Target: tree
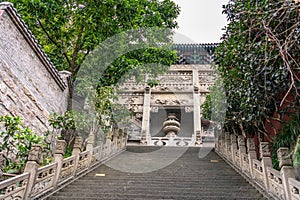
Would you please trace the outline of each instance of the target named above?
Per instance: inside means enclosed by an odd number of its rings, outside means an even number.
[[[98,108],[99,116],[105,115],[109,115],[113,110],[111,101],[116,90],[115,86],[128,72],[132,71],[135,76],[142,73],[150,73],[154,77],[158,74],[163,72],[173,63],[177,60],[177,56],[176,52],[164,47],[165,43],[171,40],[172,31],[177,25],[176,19],[179,13],[179,8],[175,3],[170,0],[97,0],[93,1],[85,0],[68,0],[64,1],[48,0],[12,0],[15,6],[29,28],[33,33],[58,70],[67,70],[71,72],[73,81],[77,78],[78,73],[84,63],[85,69],[83,73],[83,79],[78,79],[79,84],[76,85],[76,89],[81,89],[80,93],[86,95],[90,90],[81,85],[87,82],[94,82],[91,91],[96,91],[96,104]],[[136,43],[137,37],[140,43],[145,38],[150,38],[154,39],[146,42],[153,44],[129,51],[125,51],[117,57],[113,57],[113,63],[109,58],[117,52],[121,52],[125,49],[130,49],[130,45]],[[143,67],[152,63],[157,63],[160,67]],[[155,33],[155,29],[165,28],[166,32],[161,32]],[[95,70],[99,65],[103,65],[99,73],[95,73]],[[118,38],[119,44],[117,46],[113,38]],[[153,31],[142,29],[151,27]],[[109,40],[116,45],[110,45]],[[103,50],[97,56],[99,49]],[[102,61],[100,57],[105,57]]]
[[[284,118],[290,113],[297,109],[297,103],[299,99],[299,63],[300,59],[299,52],[300,17],[299,8],[299,4],[294,3],[294,1],[279,0],[265,0],[261,1],[251,0],[230,0],[228,4],[224,7],[224,12],[227,16],[229,23],[223,36],[223,41],[218,47],[215,52],[215,58],[216,68],[223,81],[223,85],[225,89],[228,107],[225,124],[227,131],[248,134],[252,134],[260,133],[269,138],[269,133],[265,126],[266,122],[275,121],[281,124],[285,122]]]
[[[170,0],[165,0],[161,1],[157,0],[142,0],[138,1],[134,0],[98,0],[94,1],[84,0],[68,0],[64,1],[48,0],[12,0],[12,2],[22,17],[58,70],[67,70],[71,72],[73,77],[75,77],[85,59],[94,49],[98,45],[106,39],[124,31],[137,28],[148,27],[159,27],[172,29],[178,26],[175,20],[179,13],[179,8],[175,3]],[[116,75],[120,70],[127,71],[131,64],[138,65],[143,64],[144,60],[141,61],[139,56],[135,53],[130,53],[115,62],[115,68],[110,68]],[[160,53],[159,48],[152,49],[152,55],[144,52],[142,56],[154,57]],[[171,59],[164,63],[172,63],[174,58],[174,52],[166,50],[165,54]],[[106,77],[114,80],[105,82],[107,84],[114,83],[118,77]],[[134,59],[135,63],[131,63]]]

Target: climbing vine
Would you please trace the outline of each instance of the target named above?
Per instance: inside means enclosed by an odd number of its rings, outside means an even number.
[[[223,81],[223,86],[226,92],[227,106],[226,118],[224,127],[227,131],[248,134],[252,134],[260,133],[271,140],[265,123],[274,121],[280,124],[285,122],[284,118],[290,113],[295,111],[299,97],[299,78],[300,46],[299,42],[300,28],[300,18],[299,5],[293,1],[279,0],[265,0],[261,1],[251,0],[230,0],[228,4],[224,6],[224,12],[227,16],[229,23],[223,36],[223,41],[217,48],[215,54],[215,63],[219,76]]]

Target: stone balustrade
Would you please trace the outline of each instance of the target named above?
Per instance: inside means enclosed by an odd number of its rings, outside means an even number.
[[[8,179],[0,182],[0,200],[5,199],[23,199],[27,200],[32,199],[37,199],[45,196],[64,184],[65,184],[94,167],[102,163],[106,160],[115,155],[116,155],[125,149],[127,140],[127,133],[119,129],[114,131],[113,137],[109,136],[105,143],[99,146],[93,147],[94,139],[93,135],[89,135],[87,146],[85,151],[81,151],[83,141],[81,137],[76,138],[72,154],[73,155],[67,158],[63,158],[66,144],[65,141],[59,140],[57,142],[56,148],[53,160],[51,164],[38,168],[38,164],[40,160],[41,151],[41,147],[36,145],[33,146],[30,152],[28,161],[26,164],[25,170],[23,174]]]
[[[260,142],[260,158],[257,160],[253,138],[248,138],[246,139],[241,136],[238,137],[232,134],[229,138],[229,133],[222,133],[217,139],[215,150],[220,156],[236,169],[239,173],[244,175],[251,182],[263,191],[269,198],[281,200],[300,200],[300,182],[295,179],[294,170],[292,166],[292,162],[289,156],[289,148],[279,148],[277,155],[279,162],[280,171],[273,168],[272,169],[271,154],[268,142]]]

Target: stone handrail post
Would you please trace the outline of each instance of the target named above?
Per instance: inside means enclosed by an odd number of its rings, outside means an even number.
[[[231,138],[230,136],[231,142],[231,155],[233,163],[236,163],[237,162],[236,159],[235,153],[238,148],[237,143],[237,139],[235,134],[231,134]]]
[[[105,143],[106,149],[105,155],[110,154],[111,150],[112,137],[113,135],[112,131],[108,131]]]
[[[95,135],[92,133],[90,133],[87,139],[87,143],[86,150],[88,151],[92,151],[94,147]]]
[[[119,130],[117,127],[115,130],[114,128],[112,142],[113,143],[112,146],[113,152],[116,152],[117,148],[118,139],[119,135]]]
[[[127,127],[124,131],[123,136],[122,148],[125,148],[127,144],[128,136],[128,131]]]
[[[247,152],[246,151],[245,139],[243,135],[238,135],[238,143],[239,153],[240,157],[239,155],[240,160],[238,161],[240,166],[241,166],[242,170],[243,168],[243,159],[242,154]]]
[[[269,192],[269,180],[267,174],[267,167],[272,167],[271,150],[270,152],[269,143],[267,142],[261,142],[260,145],[260,152],[261,162],[263,170],[263,175],[265,187],[266,191]]]
[[[290,191],[291,191],[289,187],[289,183],[288,179],[290,178],[294,178],[295,177],[294,170],[292,166],[292,161],[290,157],[289,156],[289,150],[290,149],[281,147],[277,151],[277,155],[279,163],[280,171],[281,176],[282,174],[282,182],[284,189],[285,197],[287,200],[291,199],[291,195]]]
[[[30,200],[31,198],[31,193],[35,183],[37,171],[38,171],[38,163],[40,162],[41,158],[42,148],[40,145],[34,144],[33,144],[30,150],[27,163],[26,164],[24,172],[29,172],[30,174],[27,185],[26,190],[24,197],[25,200]]]
[[[224,133],[221,133],[219,137],[219,146],[220,152],[224,153],[222,152],[224,151],[223,144],[223,139]]]
[[[76,174],[76,170],[78,166],[79,159],[79,155],[82,149],[82,145],[83,141],[82,137],[78,136],[75,139],[74,145],[73,148],[72,155],[75,156],[74,173],[74,177]]]
[[[6,161],[4,154],[1,152],[0,153],[0,181],[3,175],[3,169],[5,165]]]
[[[93,152],[95,137],[94,133],[90,133],[88,137],[87,142],[86,150],[89,151],[89,166],[92,162]]]
[[[56,147],[54,154],[53,162],[56,163],[57,163],[57,168],[55,174],[55,176],[53,182],[53,187],[56,188],[57,188],[59,179],[61,173],[64,156],[66,147],[66,142],[63,140],[57,140]]]
[[[118,144],[118,150],[122,148],[123,147],[123,143],[124,133],[123,129],[119,129],[119,136],[118,141],[119,139]]]
[[[253,159],[256,159],[257,158],[256,153],[255,147],[254,138],[248,138],[247,141],[247,147],[248,155],[250,170],[251,175],[252,179],[254,177],[253,172]]]
[[[231,147],[230,134],[226,132],[225,135],[225,144],[226,156],[229,158],[227,159],[232,159],[231,154]]]

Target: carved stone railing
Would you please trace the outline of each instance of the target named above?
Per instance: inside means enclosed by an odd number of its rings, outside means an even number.
[[[281,200],[300,200],[300,182],[295,179],[294,170],[292,166],[292,162],[289,155],[289,148],[280,148],[277,152],[277,158],[278,156],[280,170],[272,169],[271,154],[268,142],[261,142],[259,146],[260,148],[260,156],[259,160],[256,156],[255,146],[253,138],[248,138],[247,141],[241,136],[238,137],[234,135],[227,136],[222,132],[216,140],[215,151],[241,174],[254,184],[269,198]],[[245,140],[247,144],[245,147]],[[230,140],[231,144],[228,144]]]
[[[289,181],[290,188],[289,186],[291,195],[291,200],[299,200],[300,198],[300,182],[295,180],[296,179],[291,178],[290,177],[288,181]]]
[[[22,197],[24,197],[26,191],[26,187],[29,179],[30,173],[24,173],[20,175],[6,180],[2,181],[0,185],[0,199],[22,199]]]
[[[282,179],[283,180],[282,176],[279,171],[276,170],[268,166],[267,171],[269,183],[269,192],[271,195],[272,196],[279,197],[281,199],[285,199],[284,188],[283,183]]]
[[[263,169],[262,165],[260,161],[256,159],[253,159],[253,173],[252,171],[254,181],[258,184],[259,184],[259,186],[263,187],[264,185]]]
[[[36,197],[40,196],[49,191],[53,189],[54,177],[57,167],[57,163],[53,163],[51,164],[38,169],[37,172],[36,179],[33,187],[31,191],[31,195],[32,197]]]
[[[125,133],[121,130],[114,130],[114,137],[109,137],[103,145],[93,147],[94,139],[92,135],[89,136],[87,144],[86,151],[82,152],[81,150],[83,140],[79,137],[76,138],[72,154],[72,156],[63,159],[66,143],[58,139],[54,156],[54,162],[48,165],[38,168],[38,162],[40,161],[41,151],[41,146],[33,145],[29,155],[28,162],[26,163],[25,172],[22,174],[0,182],[0,200],[5,199],[23,199],[27,200],[31,199],[44,198],[48,194],[72,180],[87,171],[111,157],[123,151],[126,147],[127,137],[127,133]]]
[[[73,178],[73,176],[75,169],[75,156],[73,156],[63,159],[61,172],[59,178],[59,184],[62,184],[69,180],[71,178]]]

